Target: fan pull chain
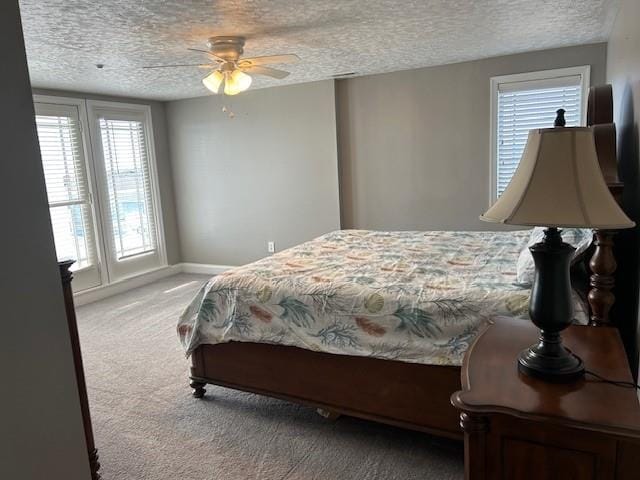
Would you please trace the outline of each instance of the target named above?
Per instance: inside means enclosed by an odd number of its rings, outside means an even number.
[[[227,108],[226,104],[225,106],[222,107],[222,112],[226,114],[227,114],[228,118],[232,119],[235,118],[235,113],[230,109],[232,108]]]

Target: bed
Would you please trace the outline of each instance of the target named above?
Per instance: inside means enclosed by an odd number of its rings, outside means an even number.
[[[431,365],[459,366],[470,342],[484,323],[496,314],[527,318],[531,282],[518,282],[516,268],[521,252],[526,249],[532,235],[529,230],[510,232],[432,232],[343,230],[330,233],[256,262],[217,275],[204,285],[181,317],[178,328],[183,346],[188,355],[203,344],[216,344],[234,341],[286,345],[329,354],[361,356]],[[583,303],[577,294],[574,298],[575,322],[585,324],[589,321]]]
[[[192,362],[190,383],[196,397],[203,397],[206,383],[263,394],[316,407],[332,416],[344,414],[461,439],[457,413],[448,400],[451,394],[460,388],[460,365],[463,354],[483,323],[495,315],[527,317],[530,284],[520,282],[516,273],[519,254],[530,240],[530,231],[500,232],[383,232],[347,230],[332,233],[259,261],[216,276],[206,283],[180,318],[178,335]],[[574,301],[576,322],[606,324],[613,300],[612,293],[614,265],[610,232],[596,232],[595,240],[575,262],[572,271],[576,293]],[[619,194],[621,186],[615,173],[615,148],[605,148],[601,139],[598,146],[599,161],[614,194]],[[608,87],[590,92],[590,123],[611,123],[606,107],[596,108],[596,98],[606,106],[611,93]],[[611,143],[611,137],[602,130],[595,136]]]

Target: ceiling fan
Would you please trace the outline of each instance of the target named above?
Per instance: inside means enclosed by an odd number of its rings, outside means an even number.
[[[296,63],[300,58],[294,54],[273,55],[249,58],[240,58],[244,51],[245,38],[240,36],[215,36],[209,38],[207,44],[208,50],[203,50],[190,48],[189,50],[205,53],[211,63],[199,64],[160,65],[143,67],[148,69],[157,68],[180,67],[188,67],[192,66],[212,70],[202,81],[206,88],[217,94],[224,82],[223,92],[227,95],[235,95],[248,89],[252,82],[252,78],[249,74],[263,75],[278,79],[282,79],[289,75],[287,71],[276,69],[264,65],[276,64]]]

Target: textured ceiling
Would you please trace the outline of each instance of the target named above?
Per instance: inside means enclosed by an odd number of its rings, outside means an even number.
[[[618,0],[216,0],[20,0],[32,86],[164,100],[201,96],[208,92],[200,82],[203,71],[190,67],[156,70],[142,70],[143,65],[201,62],[201,54],[188,51],[188,47],[204,48],[208,36],[237,34],[246,36],[245,57],[293,52],[301,58],[300,64],[282,66],[292,74],[282,82],[256,76],[253,88],[326,79],[340,73],[353,72],[362,75],[451,63],[519,52],[604,41],[608,38],[618,7]],[[96,69],[98,62],[105,65],[103,69]]]

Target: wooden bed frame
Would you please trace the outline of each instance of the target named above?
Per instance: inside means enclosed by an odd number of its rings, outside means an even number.
[[[460,389],[460,367],[417,364],[363,357],[321,353],[288,346],[242,342],[230,342],[222,344],[199,346],[192,355],[191,384],[194,397],[201,398],[205,393],[205,384],[211,384],[271,396],[321,409],[328,417],[343,414],[458,439],[462,438],[458,412],[450,403],[451,394]],[[612,292],[616,267],[613,251],[613,232],[596,231],[589,261],[584,273],[587,285],[591,324],[596,326],[609,325],[609,312],[614,301]],[[613,194],[619,199],[623,185],[618,181],[615,141],[615,127],[613,123],[611,85],[590,89],[588,107],[588,125],[593,125],[599,159],[604,176]]]

